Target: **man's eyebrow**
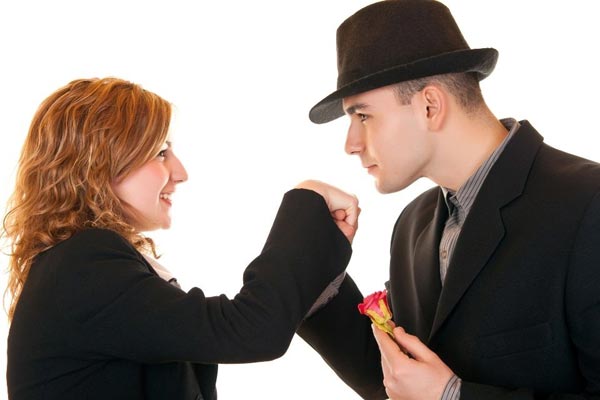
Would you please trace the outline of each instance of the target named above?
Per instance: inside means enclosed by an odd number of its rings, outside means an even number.
[[[363,110],[368,108],[368,105],[363,103],[358,103],[356,104],[355,104],[346,108],[345,110],[346,114],[351,116],[352,115],[356,113],[358,111]]]

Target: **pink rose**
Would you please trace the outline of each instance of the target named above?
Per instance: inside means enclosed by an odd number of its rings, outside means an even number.
[[[362,303],[357,306],[360,313],[368,316],[375,326],[393,336],[391,320],[392,322],[392,315],[387,302],[387,291],[378,291],[366,297]]]

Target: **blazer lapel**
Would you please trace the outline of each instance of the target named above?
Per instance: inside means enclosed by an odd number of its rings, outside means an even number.
[[[488,262],[504,236],[505,230],[501,213],[502,207],[519,196],[522,192],[532,164],[543,139],[527,121],[522,121],[521,126],[504,150],[490,171],[478,195],[466,220],[457,243],[440,296],[430,336],[432,338],[452,311],[475,278]]]
[[[439,270],[439,252],[434,250],[440,247],[439,246],[444,225],[448,215],[448,210],[441,190],[439,190],[437,203],[433,218],[420,235],[415,246],[414,261],[415,269],[414,267],[415,282],[419,305],[422,311],[423,320],[419,321],[417,336],[424,339],[428,337],[429,335],[436,311],[441,288],[441,282]]]

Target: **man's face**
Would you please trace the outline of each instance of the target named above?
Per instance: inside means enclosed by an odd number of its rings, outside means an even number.
[[[363,165],[375,179],[377,190],[382,193],[392,193],[403,189],[425,174],[433,149],[426,130],[426,112],[422,111],[418,101],[405,105],[400,104],[392,86],[386,86],[343,99],[343,108],[351,119],[344,150],[349,154],[359,156]]]

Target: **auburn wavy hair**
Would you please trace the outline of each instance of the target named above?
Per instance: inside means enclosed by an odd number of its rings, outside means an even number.
[[[128,222],[126,205],[119,200],[111,188],[111,183],[126,176],[157,155],[167,139],[172,110],[170,103],[138,85],[121,79],[111,77],[75,80],[56,91],[43,101],[34,116],[19,159],[14,192],[9,200],[7,213],[3,222],[3,234],[9,242],[9,279],[5,296],[9,293],[10,301],[8,315],[11,320],[23,286],[36,256],[79,231],[91,227],[110,229],[120,234],[142,253],[156,252],[151,238],[145,237]]]

